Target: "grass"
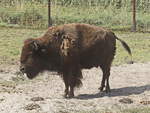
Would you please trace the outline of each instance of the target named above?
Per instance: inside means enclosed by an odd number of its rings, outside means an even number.
[[[150,111],[150,107],[147,107],[143,108],[136,108],[123,110],[123,112],[121,113],[149,113]]]
[[[4,28],[0,28],[1,29],[0,32],[0,59],[1,59],[0,62],[1,64],[10,63],[14,63],[19,60],[19,56],[21,51],[21,49],[23,42],[26,38],[36,37],[42,34],[45,31],[40,30],[36,30],[24,29],[20,29]]]
[[[86,111],[81,111],[77,113],[149,113],[150,109],[150,107],[143,107],[141,108],[133,108],[120,110],[114,111],[116,110],[100,110]],[[71,112],[74,113],[76,112]]]
[[[92,24],[99,25],[111,28],[116,27],[120,27],[127,28],[127,29],[131,28],[132,19],[131,15],[132,15],[130,7],[123,7],[119,8],[119,9],[113,6],[105,7],[100,4],[94,5],[62,5],[52,4],[52,13],[51,11],[52,16],[52,20],[54,25],[76,22],[81,23],[87,23]],[[22,7],[17,6],[9,7],[1,6],[0,11],[0,26],[24,27],[33,28],[45,28],[48,26],[47,23],[47,5],[38,3],[32,3],[28,2],[24,4],[22,4]],[[143,12],[143,10],[138,10],[137,13],[137,29],[140,30],[146,31],[150,30],[150,14],[147,10],[147,12]]]
[[[150,40],[149,33],[141,33],[125,32],[119,32],[118,31],[117,36],[127,42],[131,49],[133,56],[133,61],[136,62],[146,62],[150,61]],[[116,57],[114,61],[114,64],[120,64],[125,63],[130,61],[130,58],[126,51],[125,51],[123,47],[120,47],[121,45],[118,41],[117,46],[117,50]]]
[[[0,28],[0,63],[1,65],[6,64],[17,64],[17,63],[19,60],[21,50],[22,44],[23,46],[23,41],[27,38],[37,37],[42,35],[46,30],[32,29],[22,29],[6,28],[2,27],[4,28]],[[134,62],[149,62],[150,60],[150,37],[149,33],[141,33],[125,32],[121,32],[115,31],[116,35],[120,38],[124,40],[128,43],[132,50]],[[117,110],[117,112],[109,110],[99,111],[92,111],[86,112],[88,111],[78,112],[81,113],[149,113],[150,109],[150,107],[142,107],[138,108],[126,109]],[[119,65],[127,63],[130,59],[129,55],[127,53],[121,45],[120,42],[117,41],[117,50],[116,57],[114,61],[113,65]],[[17,78],[13,78],[14,82],[6,81],[0,81],[0,85],[1,85],[4,87],[10,87],[5,90],[0,91],[2,92],[12,92],[12,88],[16,86],[19,82],[19,84],[24,82]],[[30,82],[32,81],[27,81]]]
[[[19,61],[22,45],[23,47],[23,41],[27,38],[32,38],[37,37],[42,35],[46,30],[28,29],[23,29],[5,28],[0,28],[0,64],[17,64],[18,60]],[[146,62],[150,61],[150,38],[149,33],[142,33],[124,32],[116,32],[116,35],[120,38],[127,42],[131,49],[133,54],[133,58],[134,62]],[[117,51],[115,59],[113,63],[113,65],[118,65],[126,63],[130,61],[130,58],[128,54],[121,45],[119,41],[117,41]]]

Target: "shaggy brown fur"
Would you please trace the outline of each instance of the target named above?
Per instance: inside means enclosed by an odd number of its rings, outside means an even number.
[[[131,56],[131,52],[130,49],[126,43],[122,40],[117,38],[114,33],[110,31],[103,28],[91,25],[85,24],[67,24],[60,26],[56,26],[50,27],[46,33],[42,36],[38,38],[34,39],[28,39],[24,42],[24,46],[23,47],[20,62],[21,60],[21,66],[20,70],[25,73],[26,73],[28,77],[32,79],[33,78],[40,72],[45,70],[54,71],[61,73],[63,79],[65,84],[66,89],[65,90],[65,97],[73,97],[74,95],[74,88],[79,86],[82,85],[81,78],[82,80],[82,74],[81,70],[85,68],[90,69],[88,68],[96,67],[100,66],[103,72],[103,76],[101,84],[100,89],[102,92],[106,83],[106,92],[110,91],[109,81],[110,71],[111,64],[114,58],[115,53],[116,49],[116,39],[120,41]]]

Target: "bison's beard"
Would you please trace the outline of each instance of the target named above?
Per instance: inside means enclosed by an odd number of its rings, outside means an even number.
[[[36,69],[27,69],[27,71],[25,72],[28,78],[31,79],[35,78],[41,71],[42,70]]]
[[[31,79],[35,78],[38,74],[39,73],[26,73],[27,77],[30,79]]]

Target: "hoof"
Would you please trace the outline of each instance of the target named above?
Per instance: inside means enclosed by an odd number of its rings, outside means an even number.
[[[105,87],[99,87],[98,90],[99,88],[100,92],[102,92],[104,88]]]
[[[68,98],[68,94],[69,96],[68,92],[65,92],[63,96],[64,98]]]
[[[64,98],[68,98],[69,93],[68,89],[65,89],[64,94],[63,98],[64,96]]]
[[[68,97],[65,93],[63,96],[64,98],[68,98]]]
[[[64,96],[62,97],[67,98],[73,98],[74,96],[74,94],[64,94]]]
[[[72,94],[71,92],[68,96],[68,98],[73,98],[74,96],[73,92]]]

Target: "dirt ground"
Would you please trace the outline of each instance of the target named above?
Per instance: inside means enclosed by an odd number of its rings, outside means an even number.
[[[93,68],[89,70],[83,70],[83,86],[80,88],[75,90],[75,98],[71,99],[67,99],[63,98],[64,85],[62,80],[56,73],[52,72],[45,72],[41,74],[34,80],[29,80],[18,75],[18,66],[12,66],[7,67],[3,66],[0,66],[0,113],[74,113],[78,112],[83,113],[88,113],[86,112],[93,113],[103,111],[110,111],[114,113],[123,110],[123,109],[145,107],[150,107],[150,62],[148,63],[144,63],[126,64],[119,66],[113,66],[111,70],[110,83],[111,89],[111,93],[107,94],[104,92],[99,92],[98,88],[100,85],[102,74],[100,68]]]

